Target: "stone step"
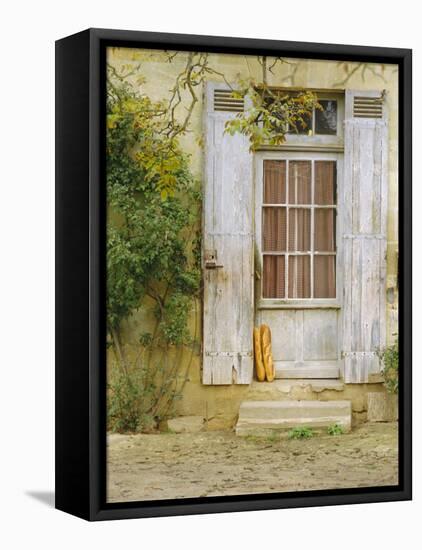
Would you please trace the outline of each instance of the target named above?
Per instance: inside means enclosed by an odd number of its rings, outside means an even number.
[[[339,366],[335,365],[320,365],[288,366],[275,362],[275,377],[278,379],[304,379],[308,378],[313,379],[338,379],[340,376]]]
[[[260,382],[254,379],[249,387],[249,390],[246,397],[249,400],[267,400],[269,399],[276,400],[286,399],[290,395],[294,395],[296,400],[309,399],[318,399],[318,395],[324,392],[331,392],[331,396],[337,392],[335,399],[341,398],[338,393],[344,391],[344,383],[338,379],[315,379],[308,378],[304,379],[276,379],[272,382]]]
[[[350,431],[351,427],[352,410],[350,401],[305,401],[245,401],[241,403],[236,428],[236,435],[244,436],[249,435],[268,435],[276,431],[288,430],[295,427],[308,427],[317,431],[337,423],[342,426],[345,432]]]

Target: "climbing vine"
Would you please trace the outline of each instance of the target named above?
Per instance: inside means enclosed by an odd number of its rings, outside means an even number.
[[[127,83],[125,77],[110,68],[108,76],[107,117],[107,195],[108,209],[107,232],[107,324],[109,344],[113,350],[119,369],[110,379],[109,394],[109,428],[122,431],[152,428],[168,414],[186,379],[187,372],[181,373],[182,358],[186,350],[191,356],[195,351],[195,340],[187,329],[189,318],[199,292],[200,282],[197,223],[199,217],[200,195],[188,165],[188,160],[181,150],[176,135],[165,135],[162,122],[163,104],[133,90]],[[124,325],[139,310],[153,317],[153,329],[149,332],[141,332],[137,335],[136,354],[131,353],[131,349],[124,337]]]
[[[243,112],[238,114],[226,123],[226,132],[230,134],[241,133],[249,138],[251,152],[263,145],[279,145],[285,142],[287,131],[300,131],[307,128],[308,119],[312,114],[313,109],[323,109],[318,102],[316,94],[310,91],[300,91],[292,93],[275,89],[268,84],[269,75],[274,73],[275,67],[279,64],[291,64],[281,58],[269,58],[262,56],[257,57],[260,67],[260,74],[243,79],[238,78],[236,83],[229,83],[224,74],[215,69],[212,65],[209,53],[190,53],[186,56],[185,67],[176,78],[168,104],[168,122],[166,128],[168,135],[183,134],[189,130],[189,123],[195,106],[199,99],[198,89],[210,78],[217,78],[223,81],[232,92],[233,98],[243,99],[246,107]],[[167,53],[167,61],[171,64],[178,53]],[[186,112],[179,123],[178,115],[182,106]]]
[[[322,109],[315,94],[308,91],[294,94],[274,90],[266,84],[258,83],[253,79],[240,81],[232,93],[233,97],[247,99],[249,103],[248,108],[226,123],[226,132],[230,134],[241,133],[249,138],[250,150],[254,151],[263,145],[282,145],[286,140],[286,132],[291,131],[296,132],[306,130],[309,118],[312,114],[313,109]]]
[[[202,93],[203,84],[210,78],[217,78],[229,86],[234,97],[242,97],[249,107],[226,123],[226,133],[241,133],[249,138],[251,151],[266,143],[277,145],[283,142],[287,131],[304,127],[306,118],[318,105],[316,96],[310,92],[291,94],[277,92],[268,86],[267,79],[276,64],[285,62],[278,58],[270,61],[263,57],[258,59],[262,69],[261,79],[249,78],[232,85],[212,65],[208,53],[191,53],[184,54],[184,66],[177,76],[167,98],[156,102],[142,91],[144,82],[140,66],[107,67],[107,155],[106,174],[108,215],[107,222],[107,322],[108,344],[114,355],[118,368],[109,371],[108,406],[108,422],[110,430],[131,431],[152,429],[171,412],[184,387],[194,355],[198,350],[197,338],[189,328],[192,312],[196,312],[200,289],[200,226],[201,193],[189,167],[189,159],[180,146],[180,138],[190,131],[191,119]],[[135,318],[140,314],[153,320],[149,331],[138,330]],[[166,52],[166,62],[171,64],[177,54]]]

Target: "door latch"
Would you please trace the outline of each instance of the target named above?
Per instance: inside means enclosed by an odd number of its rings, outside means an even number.
[[[215,250],[210,251],[210,250],[206,251],[205,250],[204,261],[204,265],[206,269],[216,269],[225,267],[221,264],[217,264],[217,254]]]

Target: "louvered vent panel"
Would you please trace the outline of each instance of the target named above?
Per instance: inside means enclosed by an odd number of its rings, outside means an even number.
[[[366,97],[361,97],[355,96],[353,106],[353,116],[356,118],[382,118],[383,114],[383,104],[382,98]]]
[[[244,99],[233,98],[231,90],[214,90],[214,111],[240,112],[243,112],[244,108]]]

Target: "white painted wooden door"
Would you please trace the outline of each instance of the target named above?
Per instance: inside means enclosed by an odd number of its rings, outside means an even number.
[[[343,196],[344,208],[344,229],[343,240],[345,271],[344,283],[343,336],[344,377],[346,382],[361,383],[370,381],[370,376],[379,372],[381,367],[377,351],[385,345],[386,333],[386,273],[387,201],[388,197],[387,178],[388,135],[386,106],[380,91],[359,91],[347,90],[346,96],[345,141],[345,163]]]
[[[253,323],[253,193],[252,159],[247,138],[238,134],[231,136],[224,133],[225,123],[244,107],[242,101],[231,98],[229,88],[220,84],[208,83],[206,88],[205,107],[205,171],[203,217],[203,275],[204,283],[203,338],[203,384],[247,384],[252,381],[253,365],[253,344],[252,339]]]
[[[306,151],[286,152],[267,151],[256,154],[255,230],[256,234],[256,324],[267,323],[272,330],[273,352],[277,378],[340,378],[340,339],[339,320],[341,301],[342,261],[341,248],[336,241],[336,237],[341,231],[341,205],[337,204],[338,189],[342,183],[342,154],[330,152],[310,152]],[[321,271],[321,265],[326,262],[326,268]],[[298,260],[302,260],[302,265],[298,267]],[[300,172],[303,176],[300,184]]]

